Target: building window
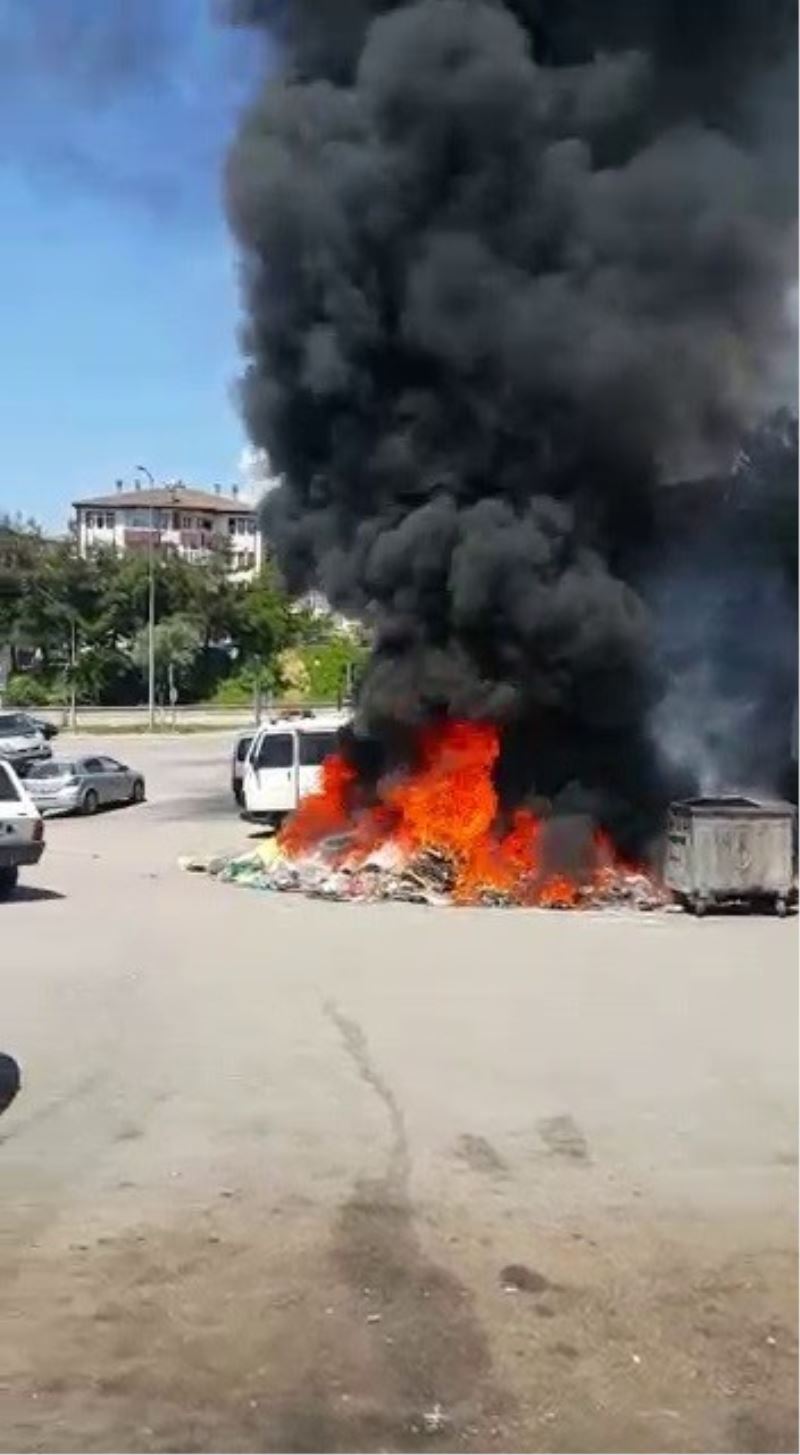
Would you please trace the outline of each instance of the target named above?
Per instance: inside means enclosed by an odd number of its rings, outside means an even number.
[[[149,529],[155,525],[155,517],[148,509],[132,509],[127,514],[127,522],[129,526],[135,529]]]
[[[203,518],[201,522],[201,526],[203,530],[211,532],[212,528],[212,522],[210,518]]]
[[[95,516],[94,512],[88,512],[85,517],[85,521],[87,529],[93,529],[95,525]]]
[[[108,530],[113,530],[115,526],[115,513],[112,511],[106,513],[106,526]]]
[[[236,532],[236,521],[234,517],[228,517],[228,532],[232,537]]]

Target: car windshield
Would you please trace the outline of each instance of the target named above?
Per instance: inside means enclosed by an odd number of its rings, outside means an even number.
[[[28,780],[58,778],[72,775],[75,771],[75,764],[62,760],[51,760],[47,762],[33,765],[29,771]]]
[[[0,714],[0,736],[22,736],[35,735],[36,728],[32,720],[20,714]]]

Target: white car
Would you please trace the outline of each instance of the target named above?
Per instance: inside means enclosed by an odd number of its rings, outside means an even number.
[[[0,711],[0,758],[12,763],[17,771],[23,776],[32,764],[47,760],[52,756],[52,750],[40,725],[34,719],[24,712]]]
[[[0,899],[12,893],[17,884],[19,867],[38,863],[44,850],[44,827],[42,817],[10,763],[0,760]]]
[[[243,788],[245,819],[278,827],[285,817],[296,808],[299,800],[319,787],[323,760],[337,750],[338,733],[350,717],[342,711],[304,717],[279,719],[261,728],[255,735],[246,761]]]

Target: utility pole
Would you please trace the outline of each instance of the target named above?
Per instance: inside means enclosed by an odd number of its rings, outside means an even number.
[[[77,619],[73,610],[70,617],[70,691],[69,714],[69,724],[71,732],[75,733],[77,722],[76,699],[77,646]]]
[[[148,726],[150,731],[154,731],[155,723],[155,579],[154,556],[155,508],[151,501],[150,510],[150,523],[148,553]],[[152,491],[155,487],[154,477],[148,468],[142,465],[137,465],[136,470],[147,476]]]

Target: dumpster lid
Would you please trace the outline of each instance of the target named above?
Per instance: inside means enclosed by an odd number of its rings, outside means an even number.
[[[781,818],[794,815],[796,811],[791,803],[780,801],[760,802],[749,797],[738,795],[702,796],[674,801],[671,806],[672,811],[684,812],[696,815],[750,817],[772,817]]]

